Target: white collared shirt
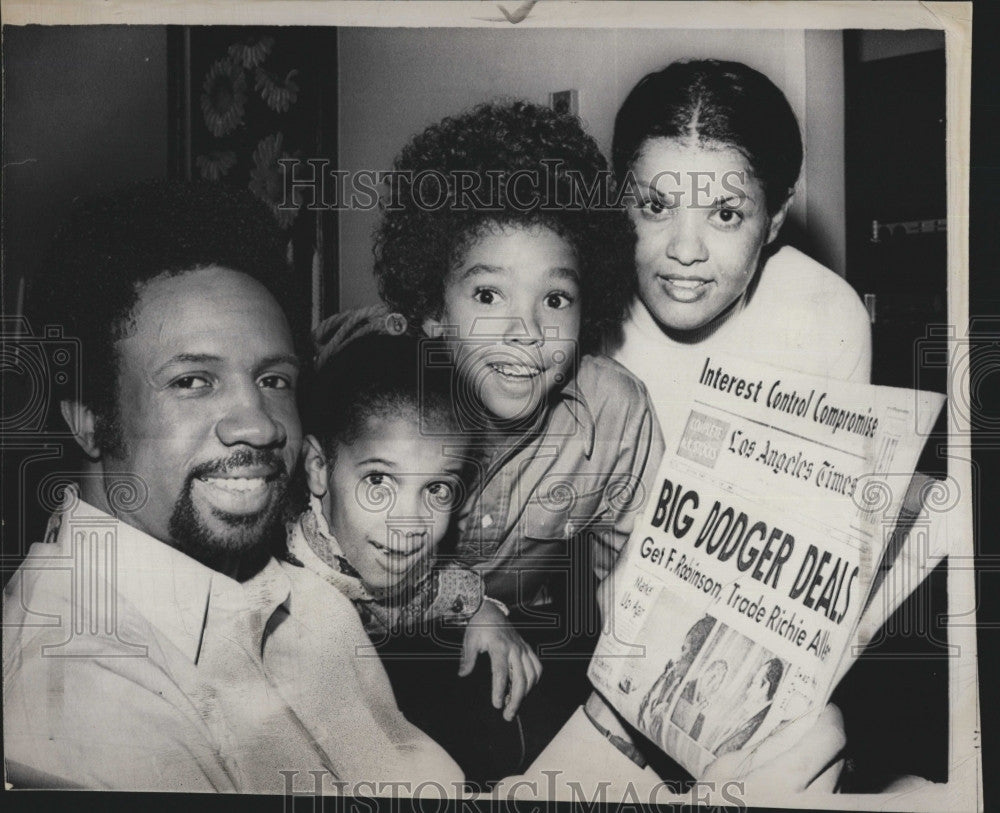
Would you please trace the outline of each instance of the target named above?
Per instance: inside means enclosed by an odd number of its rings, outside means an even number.
[[[241,584],[73,497],[51,544],[35,544],[4,592],[4,741],[9,779],[14,785],[149,790],[203,790],[265,792],[318,789],[315,776],[322,777],[322,790],[335,791],[357,784],[388,782],[460,781],[460,770],[440,747],[401,717],[385,673],[350,601],[308,570],[272,560],[253,578]]]

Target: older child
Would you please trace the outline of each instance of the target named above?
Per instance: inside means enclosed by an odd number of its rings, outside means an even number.
[[[641,481],[657,466],[663,449],[645,388],[618,364],[594,354],[603,332],[621,321],[633,290],[629,269],[630,231],[621,211],[587,204],[581,191],[601,182],[607,163],[576,118],[523,102],[482,106],[427,128],[405,147],[395,163],[396,186],[376,236],[376,276],[383,299],[425,335],[441,338],[455,368],[456,404],[488,458],[464,520],[457,553],[483,573],[491,593],[512,607],[530,607],[553,570],[539,559],[565,554],[567,541],[579,537],[589,541],[598,578],[605,576],[634,524]],[[428,206],[428,179],[445,179],[436,206]]]
[[[469,448],[453,417],[449,393],[433,370],[424,371],[420,363],[418,342],[408,337],[372,336],[351,344],[326,365],[312,384],[303,409],[306,432],[303,459],[309,506],[291,527],[288,544],[290,557],[314,570],[354,602],[371,637],[378,641],[436,619],[470,624],[472,643],[486,647],[494,661],[494,706],[499,708],[509,683],[511,689],[503,711],[510,719],[542,671],[536,655],[506,621],[506,606],[485,595],[479,574],[451,562],[435,567],[439,547],[451,528],[454,511],[468,488],[468,477],[473,468]]]
[[[455,554],[482,574],[490,594],[511,607],[511,619],[531,641],[546,640],[551,667],[521,714],[527,760],[535,754],[588,693],[585,669],[600,624],[593,583],[608,573],[633,526],[645,494],[643,482],[654,475],[663,448],[654,414],[643,385],[615,362],[594,354],[603,331],[620,322],[632,294],[630,228],[621,211],[592,204],[606,176],[606,160],[575,118],[523,102],[485,105],[427,128],[405,147],[393,166],[397,173],[375,241],[375,270],[382,298],[416,330],[439,341],[438,361],[453,368],[453,404],[482,455],[476,487],[464,509]],[[432,714],[420,724],[442,743],[462,722]],[[501,777],[520,766],[487,760],[478,767],[479,775]],[[424,713],[427,698],[418,698],[408,707]],[[467,775],[478,773],[466,762]]]

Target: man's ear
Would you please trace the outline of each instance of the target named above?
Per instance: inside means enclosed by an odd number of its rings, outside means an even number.
[[[779,233],[784,223],[794,198],[794,188],[784,203],[781,207],[771,218],[767,240],[767,245],[775,240]]]
[[[62,416],[78,444],[90,460],[98,460],[102,452],[95,442],[95,434],[96,416],[91,408],[76,400],[61,400],[60,407]]]
[[[439,338],[442,334],[443,324],[439,319],[428,317],[423,322],[422,327],[425,335],[431,338]]]
[[[324,497],[328,489],[329,475],[329,469],[326,456],[318,439],[311,435],[305,435],[303,449],[303,462],[308,488],[311,494],[318,498]]]

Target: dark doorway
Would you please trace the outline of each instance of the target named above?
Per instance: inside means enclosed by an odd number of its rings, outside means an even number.
[[[947,319],[947,247],[945,59],[942,36],[942,49],[876,59],[866,59],[859,32],[845,32],[845,121],[847,229],[847,279],[865,299],[873,316],[873,383],[946,392],[945,365],[925,365],[918,370],[919,351],[930,326],[943,326]]]
[[[872,318],[873,346],[872,383],[947,392],[947,309],[946,84],[944,38],[941,32],[846,31],[845,36],[845,107],[847,279],[865,299]],[[843,710],[852,770],[844,776],[842,791],[875,792],[901,776],[915,775],[939,782],[948,780],[948,730],[947,563],[941,563],[884,626],[835,690],[833,700]],[[918,464],[918,470],[939,478],[947,473],[945,408]]]

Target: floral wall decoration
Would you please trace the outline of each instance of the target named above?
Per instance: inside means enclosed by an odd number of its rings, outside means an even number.
[[[271,109],[279,113],[287,112],[291,105],[295,103],[299,88],[292,78],[299,72],[294,69],[287,74],[283,80],[278,78],[261,67],[257,67],[255,71],[255,89],[259,91],[261,96]]]
[[[228,47],[227,52],[230,58],[247,70],[257,68],[272,51],[274,44],[274,37],[266,34],[259,37],[251,37],[241,42],[234,43]]]
[[[245,74],[242,68],[227,59],[221,59],[214,62],[205,78],[201,98],[201,108],[206,125],[211,133],[217,137],[225,136],[244,123],[244,115],[247,98],[247,83]]]
[[[284,177],[282,167],[279,163],[279,159],[291,157],[282,148],[283,133],[279,132],[261,139],[254,151],[252,158],[254,167],[251,171],[249,187],[256,196],[268,204],[281,226],[287,228],[295,220],[302,198],[296,193],[293,198],[296,209],[282,207],[284,192]]]
[[[295,207],[284,205],[284,183],[280,159],[298,157],[299,150],[288,150],[284,124],[296,130],[296,122],[288,116],[300,98],[299,69],[275,64],[276,37],[268,33],[248,33],[226,46],[224,54],[213,59],[205,73],[201,88],[200,109],[207,134],[206,138],[196,139],[204,149],[197,154],[194,163],[200,176],[206,180],[240,182],[234,175],[242,176],[250,190],[270,207],[281,227],[289,228],[298,216],[299,199],[294,200]]]
[[[286,168],[279,161],[290,158],[322,162],[331,167],[337,165],[338,33],[335,27],[291,26],[186,26],[167,29],[171,69],[168,96],[172,172],[179,177],[200,179],[248,190],[267,205],[287,237],[291,287],[302,292],[302,300],[310,302],[313,322],[338,309],[339,289],[338,213],[334,207],[314,206],[307,183],[297,188],[285,202]],[[308,180],[314,167],[305,165],[294,170],[297,180]]]

